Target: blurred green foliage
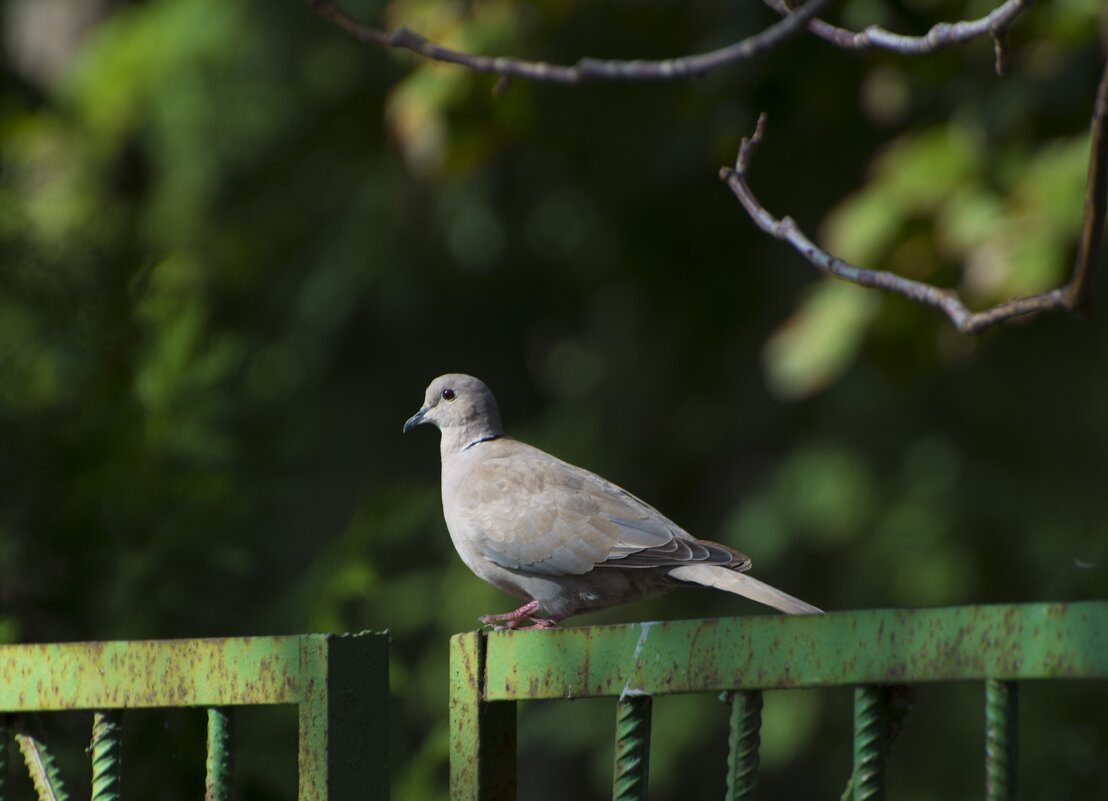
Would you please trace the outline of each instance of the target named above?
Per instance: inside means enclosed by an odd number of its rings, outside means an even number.
[[[360,46],[296,2],[7,0],[0,114],[0,633],[2,641],[384,629],[394,633],[394,796],[400,801],[445,797],[447,637],[511,602],[470,576],[453,554],[439,514],[435,438],[399,433],[433,375],[459,369],[483,376],[499,395],[509,431],[625,484],[692,530],[750,552],[758,575],[827,608],[1105,597],[1108,375],[1105,325],[1051,316],[967,340],[932,309],[819,278],[790,250],[758,233],[715,176],[764,109],[770,123],[752,180],[771,211],[790,214],[840,256],[959,289],[980,305],[1064,281],[1079,224],[1090,104],[1099,69],[1097,0],[1073,0],[1034,7],[1012,28],[1013,77],[997,79],[985,40],[923,58],[845,53],[806,37],[756,62],[676,84],[557,87],[515,82],[494,98],[492,78]],[[570,63],[581,56],[660,57],[712,49],[768,25],[772,15],[756,3],[348,2],[352,14],[409,26],[452,46]],[[848,761],[848,693],[771,693],[766,700],[763,781],[767,798],[828,796],[844,783]],[[896,798],[970,797],[980,786],[980,688],[925,688],[892,768]],[[529,704],[521,715],[523,798],[602,797],[611,765],[609,703]],[[1024,775],[1027,797],[1104,797],[1108,785],[1100,760],[1108,733],[1093,724],[1091,689],[1056,686],[1028,693]],[[727,709],[712,698],[658,701],[651,777],[657,799],[720,795]],[[128,781],[169,800],[195,787],[198,724],[137,714]],[[290,797],[292,724],[245,723],[241,796]],[[837,21],[921,33],[934,22],[988,12],[991,2],[844,2]],[[585,622],[754,613],[740,600],[691,591],[581,619]]]

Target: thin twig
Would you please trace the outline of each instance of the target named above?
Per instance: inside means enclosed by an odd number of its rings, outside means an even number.
[[[524,60],[511,57],[495,57],[473,54],[447,48],[403,27],[387,31],[358,22],[329,0],[304,0],[308,5],[362,42],[383,47],[408,50],[427,59],[460,65],[477,72],[494,74],[504,78],[517,78],[566,84],[576,84],[589,80],[633,81],[668,80],[701,75],[709,71],[743,61],[775,48],[805,29],[808,23],[829,7],[834,0],[810,0],[801,8],[765,30],[725,47],[705,53],[662,60],[610,60],[583,58],[573,65],[562,65]]]
[[[1083,298],[1087,298],[1091,265],[1095,260],[1104,219],[1104,189],[1105,129],[1108,116],[1108,76],[1101,81],[1094,118],[1090,176],[1095,169],[1098,177],[1091,179],[1088,193],[1082,239],[1082,251],[1069,284],[1046,292],[1012,299],[979,312],[969,310],[955,291],[910,279],[885,271],[862,268],[842,260],[815,245],[789,216],[777,219],[758,201],[747,182],[748,169],[754,153],[764,136],[766,117],[760,114],[753,136],[742,140],[734,168],[722,167],[719,173],[756,225],[772,236],[789,244],[820,271],[864,287],[879,288],[898,293],[916,302],[941,309],[962,333],[978,334],[1001,322],[1019,317],[1061,309],[1078,311]]]
[[[840,48],[858,50],[872,48],[886,49],[907,55],[927,54],[943,48],[986,36],[994,39],[996,71],[1000,75],[1006,75],[1008,67],[1007,31],[1012,22],[1032,4],[1035,0],[1008,0],[984,17],[952,23],[937,23],[923,36],[910,36],[894,33],[875,25],[869,26],[859,33],[835,26],[818,19],[812,20],[807,27],[812,33]],[[764,0],[768,5],[786,18],[794,13],[788,0]]]
[[[1092,271],[1099,255],[1108,204],[1108,62],[1107,60],[1098,87],[1090,129],[1090,148],[1083,216],[1077,255],[1071,280],[1066,289],[1068,303],[1080,316],[1087,317],[1091,312]]]

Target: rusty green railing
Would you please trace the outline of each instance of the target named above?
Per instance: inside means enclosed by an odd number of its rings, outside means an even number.
[[[363,634],[150,641],[77,643],[0,646],[0,801],[3,797],[12,736],[18,744],[40,799],[62,799],[66,797],[48,749],[28,724],[28,714],[64,710],[93,710],[91,745],[92,801],[114,801],[120,797],[121,777],[120,747],[124,721],[121,710],[130,708],[199,707],[207,709],[208,725],[206,801],[226,801],[231,793],[230,706],[287,704],[298,705],[298,798],[302,801],[340,801],[388,798],[387,751],[388,661],[387,634]]]
[[[1108,678],[1108,601],[1083,603],[854,611],[802,617],[759,617],[455,635],[451,650],[451,796],[454,801],[508,801],[516,796],[516,700],[604,697],[616,698],[615,800],[645,799],[648,773],[651,695],[723,691],[731,699],[727,800],[751,799],[756,784],[762,690],[832,686],[854,686],[854,764],[844,799],[883,799],[885,754],[906,714],[909,684],[978,679],[985,681],[985,782],[988,801],[1013,801],[1015,793],[1018,680]]]

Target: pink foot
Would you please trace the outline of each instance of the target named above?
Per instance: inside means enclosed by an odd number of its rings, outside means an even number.
[[[509,613],[482,616],[480,620],[483,624],[491,625],[495,631],[516,630],[547,629],[555,627],[560,619],[555,617],[549,618],[537,617],[531,614],[539,609],[539,603],[533,600],[528,603]],[[528,622],[532,625],[524,625]]]

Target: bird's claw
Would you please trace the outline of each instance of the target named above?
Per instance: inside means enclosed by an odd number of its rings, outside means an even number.
[[[500,615],[487,615],[480,618],[484,629],[495,631],[538,630],[555,628],[558,623],[558,618],[546,618],[524,615],[512,618],[506,618]],[[530,621],[530,625],[524,625]]]
[[[530,614],[540,609],[538,601],[532,600],[526,604],[508,613],[484,615],[478,619],[485,626],[491,627],[491,631],[502,631],[544,629],[556,627],[559,618],[553,617],[548,619]],[[532,625],[523,625],[528,622]]]

